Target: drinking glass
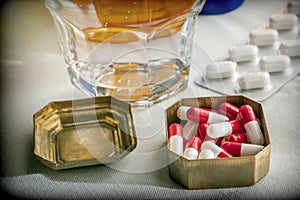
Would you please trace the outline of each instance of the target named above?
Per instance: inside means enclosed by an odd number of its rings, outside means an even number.
[[[45,0],[45,5],[51,14],[58,34],[59,41],[68,70],[71,83],[81,91],[90,96],[112,96],[128,102],[135,106],[148,106],[167,98],[186,88],[188,83],[191,60],[195,23],[206,0],[84,0]]]

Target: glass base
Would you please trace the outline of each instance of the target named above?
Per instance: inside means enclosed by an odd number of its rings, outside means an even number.
[[[83,63],[77,63],[75,67],[69,67],[69,72],[72,83],[81,91],[90,96],[111,96],[130,103],[134,107],[145,107],[150,106],[167,98],[186,88],[187,87],[189,70],[183,64],[179,59],[162,59],[160,60],[152,60],[145,64],[141,63],[114,63],[106,67],[101,67],[101,73],[99,72],[99,68],[94,70],[92,74]],[[97,76],[93,76],[96,74],[100,74]]]

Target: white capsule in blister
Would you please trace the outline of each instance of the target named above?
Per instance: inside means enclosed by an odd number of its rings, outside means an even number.
[[[290,56],[284,55],[270,55],[266,56],[262,56],[264,57],[260,60],[259,66],[260,64],[260,69],[264,71],[271,72],[280,72],[286,70],[290,65],[291,61],[289,57]]]
[[[264,71],[255,71],[253,72],[246,72],[241,75],[238,79],[238,84],[241,89],[246,89],[244,90],[253,89],[260,89],[265,87],[269,85],[271,81],[270,79],[270,75],[268,72]]]
[[[269,20],[270,22],[270,27],[277,30],[288,30],[294,28],[297,24],[297,20],[298,20],[296,15],[291,13],[289,14],[275,14],[271,16]]]
[[[250,43],[254,45],[261,46],[270,46],[275,44],[278,40],[278,34],[277,30],[271,29],[255,29],[250,32]]]
[[[289,13],[294,13],[292,14],[300,15],[300,1],[292,1],[288,3],[287,8]]]
[[[258,54],[258,50],[257,46],[251,45],[243,45],[239,46],[232,46],[229,50],[229,56],[230,60],[237,62],[251,61],[252,60],[256,59],[256,58]]]
[[[300,56],[300,39],[295,39],[297,40],[286,40],[282,41],[282,42],[279,49],[281,53],[282,54],[287,55],[291,57],[293,57]]]
[[[221,62],[216,62],[208,64],[206,67],[206,76],[211,79],[226,78],[232,77],[235,73],[236,72],[236,68],[237,64],[235,62],[229,61],[219,61]]]

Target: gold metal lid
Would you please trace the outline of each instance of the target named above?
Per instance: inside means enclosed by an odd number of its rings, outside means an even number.
[[[136,146],[137,142],[132,116],[130,104],[111,97],[96,97],[84,99],[55,102],[50,103],[34,114],[33,118],[34,122],[34,154],[39,158],[42,163],[55,170],[85,166],[115,162],[120,160],[130,153]]]

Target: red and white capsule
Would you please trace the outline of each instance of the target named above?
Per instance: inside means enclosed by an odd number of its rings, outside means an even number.
[[[210,149],[204,149],[202,150],[201,150],[199,154],[198,159],[210,159],[214,158],[214,154],[212,150]]]
[[[196,136],[191,137],[188,141],[187,141],[183,155],[186,159],[192,160],[197,159],[200,152],[200,149],[202,142],[200,138]]]
[[[183,153],[183,129],[181,125],[177,123],[174,123],[170,125],[168,129],[168,146],[169,150],[174,152],[175,153],[179,155],[182,155]]]
[[[197,131],[199,124],[199,123],[191,121],[188,120],[186,124],[184,125],[183,130],[183,135],[184,139],[187,139],[193,136],[196,136],[197,135]]]
[[[214,109],[210,108],[203,107],[200,109],[207,110],[208,111],[217,113],[218,111]]]
[[[207,129],[209,125],[210,124],[199,124],[199,126],[197,132],[198,136],[203,142],[206,141],[212,141],[218,145],[220,145],[222,140],[222,138],[212,138],[207,135]]]
[[[232,104],[227,102],[224,102],[219,106],[218,111],[219,113],[224,115],[228,117],[231,120],[237,119],[239,111],[239,108]]]
[[[242,156],[248,156],[255,155],[262,150],[263,150],[264,146],[262,145],[250,144],[234,142],[230,142],[226,141],[221,146],[221,148],[225,150],[225,151],[229,153],[233,156],[235,157]]]
[[[245,133],[233,133],[223,138],[222,142],[221,142],[222,144],[227,141],[232,142],[244,143],[248,143],[248,139]]]
[[[210,124],[209,125],[207,128],[207,135],[212,138],[218,138],[230,135],[230,134],[235,133],[242,132],[244,129],[244,127],[241,121],[239,120],[233,120],[226,122],[222,122]]]
[[[264,137],[259,124],[256,118],[255,112],[254,112],[252,107],[249,105],[244,105],[240,107],[240,110],[239,115],[241,119],[245,129],[247,133],[247,136],[250,142],[250,143],[255,144],[263,145],[265,141]]]
[[[234,157],[229,153],[225,151],[225,150],[218,146],[214,143],[211,141],[205,141],[207,142],[203,142],[201,146],[201,151],[206,150],[204,149],[209,149],[213,151],[214,155],[214,158],[223,158]]]
[[[218,113],[213,112],[206,109],[199,108],[193,107],[182,106],[178,108],[177,113],[178,118],[179,118],[182,120],[189,120],[194,122],[203,123],[213,123],[226,121],[230,120],[225,116]]]

